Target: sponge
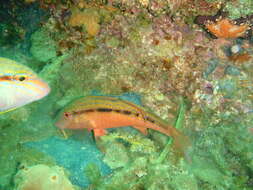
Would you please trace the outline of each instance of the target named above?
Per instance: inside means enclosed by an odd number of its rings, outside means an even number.
[[[74,187],[65,175],[63,168],[56,166],[50,167],[46,165],[39,164],[31,167],[25,168],[19,171],[16,175],[14,180],[15,184],[15,190],[74,190]]]

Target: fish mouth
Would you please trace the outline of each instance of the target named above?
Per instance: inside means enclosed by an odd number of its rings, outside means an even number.
[[[62,120],[57,120],[59,121],[56,121],[54,125],[60,129],[63,129],[67,128],[66,125],[66,121]]]
[[[34,85],[38,88],[37,89],[38,94],[37,99],[40,99],[46,96],[50,93],[51,89],[49,85],[44,81],[40,79],[35,80],[33,81]]]

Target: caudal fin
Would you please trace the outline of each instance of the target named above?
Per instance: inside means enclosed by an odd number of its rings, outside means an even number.
[[[159,127],[159,128],[157,127],[154,129],[164,134],[173,138],[173,145],[172,145],[176,153],[180,156],[187,157],[187,155],[191,146],[191,142],[189,138],[190,137],[188,137],[179,131],[175,128],[171,126],[167,126],[167,129]]]
[[[189,138],[179,131],[177,129],[173,128],[172,132],[171,130],[171,135],[173,138],[173,146],[175,150],[176,153],[180,155],[178,156],[182,156],[185,157],[188,161],[189,159],[189,153],[191,146],[191,142]]]

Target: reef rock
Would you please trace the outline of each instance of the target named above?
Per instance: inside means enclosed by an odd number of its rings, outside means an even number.
[[[15,184],[15,190],[74,190],[74,187],[65,175],[63,168],[57,166],[51,167],[50,167],[46,165],[40,164],[31,167],[25,168],[19,171],[16,175],[14,180]]]

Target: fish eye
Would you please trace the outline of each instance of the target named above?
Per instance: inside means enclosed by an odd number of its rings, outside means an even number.
[[[68,112],[64,112],[64,117],[66,118],[68,118],[72,115]]]
[[[25,76],[21,76],[17,79],[20,81],[23,81],[27,78]]]

